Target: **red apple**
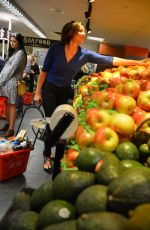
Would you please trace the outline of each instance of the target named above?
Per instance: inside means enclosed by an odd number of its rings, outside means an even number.
[[[78,155],[79,155],[79,151],[76,150],[72,148],[70,148],[69,150],[68,148],[66,155],[66,159],[71,161],[75,161]]]
[[[141,90],[143,91],[150,90],[150,80],[143,80],[142,84],[141,85]]]
[[[91,108],[86,111],[86,123],[94,130],[96,130],[101,127],[108,126],[109,126],[111,121],[111,117],[110,115],[107,111],[98,109],[99,108]]]
[[[115,87],[119,84],[124,83],[127,78],[123,77],[118,77],[114,78],[114,77],[110,79],[109,82],[109,86],[114,88]]]
[[[113,152],[116,148],[119,142],[119,139],[117,134],[114,130],[109,127],[105,127],[98,129],[95,134],[93,142],[94,146],[99,149],[103,151]]]
[[[76,142],[81,150],[82,148],[83,150],[83,148],[88,146],[92,146],[94,137],[94,133],[89,131],[85,130],[83,126],[79,125],[81,126],[78,126],[78,127],[75,134],[75,138]]]
[[[116,111],[121,113],[130,114],[128,115],[132,114],[136,106],[136,102],[135,99],[130,96],[124,95],[120,95],[117,99],[116,97],[115,103],[115,107]]]
[[[134,79],[136,80],[141,79],[141,75],[138,71],[137,69],[133,69],[133,66],[131,70],[129,70],[128,74],[129,72],[129,78]]]
[[[93,77],[100,77],[101,73],[94,73],[96,72],[89,74]]]
[[[125,77],[129,77],[128,70],[128,68],[126,67],[121,66],[119,67],[118,68],[120,72],[120,76]]]
[[[140,86],[137,81],[130,79],[128,79],[124,84],[122,88],[122,93],[126,95],[130,96],[136,99],[138,96],[140,92]]]
[[[130,135],[132,136],[134,132],[135,128],[135,123],[132,117],[127,114],[121,113],[114,113],[113,115],[112,113],[111,119],[111,123],[110,127],[115,131],[120,134],[125,135]]]
[[[103,91],[99,91],[93,94],[92,97],[95,101],[96,99],[96,103],[99,108],[108,109],[112,109],[114,108],[114,104],[115,98],[111,91],[107,91],[105,90]]]
[[[148,112],[150,112],[150,90],[145,90],[147,91],[141,91],[137,99],[137,103],[140,108]]]
[[[97,82],[91,81],[87,83],[87,86],[89,94],[92,95],[95,91],[99,91],[99,84]]]
[[[147,80],[149,80],[150,78],[150,70],[148,69],[144,69],[146,70],[143,70],[141,74],[142,78],[142,79]]]
[[[132,114],[133,115],[131,115],[135,122],[137,124],[141,123],[141,122],[144,118],[144,116],[146,112],[139,107],[137,105],[135,109]]]

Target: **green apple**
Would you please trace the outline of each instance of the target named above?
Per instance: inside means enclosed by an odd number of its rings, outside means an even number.
[[[145,90],[147,91],[141,91],[137,99],[137,103],[140,108],[148,112],[150,112],[150,90]]]
[[[116,149],[119,142],[119,139],[117,134],[114,130],[109,127],[104,127],[100,128],[96,131],[93,142],[94,146],[99,149],[103,151],[113,152]]]
[[[118,133],[121,134],[126,135],[130,135],[132,136],[134,132],[135,128],[135,123],[132,117],[127,114],[121,113],[114,113],[113,115],[112,113],[111,119],[111,123],[110,127]]]
[[[136,101],[133,97],[126,95],[121,95],[118,97],[116,97],[115,103],[115,107],[116,111],[120,113],[124,113],[129,115],[133,113],[133,112],[136,107]]]

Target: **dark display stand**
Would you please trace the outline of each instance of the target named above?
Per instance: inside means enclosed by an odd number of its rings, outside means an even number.
[[[52,146],[56,145],[56,152],[54,162],[52,177],[52,179],[54,179],[56,175],[60,172],[60,162],[63,156],[65,148],[66,142],[66,140],[62,140],[60,139],[62,135],[69,126],[74,119],[74,115],[72,113],[68,112],[66,112],[63,116],[58,122],[54,129],[49,133],[48,134],[44,139],[45,139],[45,143],[50,147],[54,147]]]

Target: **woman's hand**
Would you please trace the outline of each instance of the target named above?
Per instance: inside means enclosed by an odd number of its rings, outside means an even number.
[[[41,93],[35,93],[34,99],[35,103],[39,103],[38,104],[42,103],[42,98]]]

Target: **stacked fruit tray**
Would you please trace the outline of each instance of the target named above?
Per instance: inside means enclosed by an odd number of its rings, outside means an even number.
[[[92,147],[103,151],[112,152],[121,160],[130,160],[139,161],[145,165],[149,164],[150,148],[150,71],[150,67],[139,66],[125,67],[121,66],[117,68],[108,69],[102,72],[93,74],[88,76],[83,76],[78,82],[76,86],[76,94],[74,98],[73,105],[76,109],[78,113],[79,125],[74,137],[69,140],[66,152],[65,153],[66,164],[68,164],[68,167],[73,167],[74,161],[82,149],[86,147]]]

